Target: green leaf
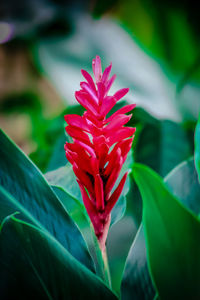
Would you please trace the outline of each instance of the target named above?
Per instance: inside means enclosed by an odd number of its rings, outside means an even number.
[[[22,151],[13,144],[1,130],[0,132],[0,167],[0,184],[1,188],[0,201],[0,222],[8,215],[18,211],[22,213],[21,217],[43,229],[48,231],[53,236],[76,258],[93,271],[93,263],[84,240],[77,227],[69,216],[63,205],[56,196],[41,173],[33,163],[26,157]]]
[[[83,204],[83,203],[71,195],[67,192],[61,187],[55,186],[52,185],[51,187],[63,205],[66,209],[68,213],[72,218],[79,228],[84,228],[90,226],[89,217]]]
[[[150,272],[155,285],[161,299],[198,299],[200,296],[200,288],[199,284],[200,278],[200,259],[199,255],[200,249],[200,223],[195,215],[183,206],[177,198],[171,194],[161,178],[149,168],[139,164],[135,164],[133,168],[133,174],[142,195],[143,203],[143,221],[148,261]]]
[[[91,272],[81,264],[59,243],[52,236],[36,227],[21,221],[12,216],[4,222],[1,229],[0,236],[0,289],[1,297],[6,300],[13,299],[46,299],[50,300],[69,299],[104,299],[108,300],[117,299],[115,295]]]
[[[143,299],[145,294],[146,299],[153,300],[153,287],[147,264],[146,250],[144,234],[143,230],[143,226],[141,225],[140,229],[139,229],[128,256],[126,262],[123,277],[121,289],[123,299],[131,299],[133,293],[136,299]],[[189,160],[182,163],[175,168],[166,176],[164,180],[165,184],[172,193],[173,195],[177,196],[182,203],[189,209],[193,211],[197,216],[200,211],[200,205],[199,201],[200,197],[200,186],[198,182],[197,174],[195,169],[193,157]]]
[[[68,194],[73,198],[77,199],[80,203],[84,203],[82,201],[81,193],[78,184],[76,180],[76,176],[75,176],[71,166],[71,164],[66,164],[68,165],[59,168],[53,171],[51,171],[45,174],[45,176],[49,184],[56,187],[56,186],[62,188]]]
[[[126,210],[131,216],[135,224],[136,228],[137,229],[138,229],[141,223],[142,215],[142,201],[140,193],[138,188],[134,181],[132,176],[130,176],[129,179],[129,190],[126,196],[127,202],[127,210]]]
[[[199,181],[200,183],[200,115],[199,113],[199,118],[196,126],[195,135],[195,165],[197,170]]]
[[[106,281],[105,270],[102,254],[101,250],[100,249],[98,241],[94,232],[94,230],[89,218],[89,217],[83,204],[78,200],[65,191],[62,187],[52,186],[53,189],[56,194],[66,209],[69,214],[75,222],[79,228],[86,242],[91,256],[95,265],[95,270],[97,275],[105,281]]]
[[[145,299],[147,300],[154,299],[155,294],[155,290],[153,286],[151,278],[148,270],[146,254],[145,240],[144,237],[143,226],[141,225],[139,229],[132,245],[129,252],[126,262],[123,275],[121,286],[121,300],[141,300]],[[133,297],[134,294],[134,299]]]
[[[141,108],[136,107],[133,111],[133,118],[129,121],[129,125],[137,128],[133,144],[134,154],[134,161],[145,164],[152,168],[162,176],[166,176],[172,169],[184,160],[189,158],[193,153],[193,129],[191,132],[179,124],[171,121],[163,120],[157,120]],[[134,182],[130,182],[130,189],[127,198],[127,203],[136,224],[139,227],[142,217],[142,200],[137,186]],[[134,197],[132,196],[134,192]]]
[[[66,137],[64,133],[64,128],[63,131],[60,135],[58,139],[57,138],[54,147],[53,145],[53,150],[51,154],[51,156],[48,163],[47,171],[55,170],[56,169],[63,166],[67,163],[67,161],[64,149],[64,145],[66,141]]]
[[[198,181],[198,178],[197,173],[195,167],[194,160],[195,159],[191,158],[190,159],[182,163],[175,168],[166,176],[164,180],[166,185],[174,196],[176,196],[181,202],[181,203],[194,213],[197,217],[200,213],[200,185]]]
[[[65,110],[61,114],[54,118],[46,121],[45,123],[42,118],[39,123],[37,120],[33,120],[33,127],[34,131],[33,138],[36,143],[37,143],[37,147],[36,151],[32,152],[29,156],[40,169],[44,172],[48,169],[49,170],[55,169],[66,164],[67,160],[66,159],[64,150],[63,146],[66,139],[64,132],[64,118]]]

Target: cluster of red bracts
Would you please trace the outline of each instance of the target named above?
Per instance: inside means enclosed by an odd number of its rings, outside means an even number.
[[[76,92],[75,96],[77,100],[86,110],[82,116],[76,115],[65,115],[65,121],[69,124],[66,128],[67,133],[73,138],[73,143],[66,143],[65,148],[67,160],[71,163],[79,185],[85,207],[93,225],[95,233],[99,241],[101,249],[104,249],[110,223],[110,214],[122,191],[127,177],[127,173],[125,173],[115,191],[112,190],[120,173],[123,164],[131,147],[134,135],[135,128],[123,126],[130,120],[132,115],[125,115],[135,107],[135,104],[127,105],[123,107],[106,119],[106,116],[116,103],[119,100],[126,95],[129,89],[125,88],[118,91],[112,96],[107,95],[116,76],[114,75],[109,79],[111,68],[110,64],[102,74],[101,61],[97,55],[92,64],[96,85],[89,73],[84,70],[81,71],[87,82],[80,82],[81,90]]]

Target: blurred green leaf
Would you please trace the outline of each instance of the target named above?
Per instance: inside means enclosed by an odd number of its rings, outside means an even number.
[[[142,216],[142,201],[141,196],[138,189],[136,184],[131,175],[129,178],[130,183],[129,187],[130,186],[129,190],[126,196],[127,202],[127,212],[132,218],[137,229],[139,228],[141,222]]]
[[[135,160],[138,162],[143,163],[147,165],[152,168],[161,175],[164,176],[170,172],[175,166],[192,155],[192,151],[191,147],[186,131],[178,124],[171,121],[163,120],[165,121],[159,121],[154,119],[154,121],[148,122],[143,125],[143,128],[139,134],[138,141],[136,145],[135,152]]]
[[[198,178],[197,173],[195,167],[194,160],[195,159],[191,158],[190,159],[182,163],[175,168],[166,176],[164,181],[170,192],[180,200],[182,204],[190,210],[196,215],[200,215],[200,185],[198,181]]]
[[[191,129],[187,123],[183,125],[167,120],[159,120],[150,115],[148,112],[140,108],[136,107],[133,111],[133,117],[129,122],[129,126],[137,127],[136,128],[135,138],[133,144],[133,148],[134,160],[147,165],[152,168],[161,175],[165,176],[176,166],[184,160],[189,158],[193,153],[193,126]],[[136,224],[139,227],[142,217],[142,200],[137,186],[130,177],[130,189],[127,195],[128,210],[129,208]]]
[[[54,142],[47,148],[51,149],[51,153],[50,157],[47,162],[47,168],[44,170],[47,172],[55,170],[66,165],[67,161],[66,154],[65,156],[64,146],[66,142],[70,142],[71,137],[69,135],[65,134],[65,126],[67,126],[67,124],[64,120],[64,116],[67,114],[75,114],[82,115],[84,111],[84,108],[80,105],[74,105],[72,106],[68,106],[59,116],[56,120],[52,120],[52,124],[53,125],[48,128],[48,135],[52,137],[53,135]],[[57,130],[55,133],[54,127],[56,126]]]
[[[199,118],[196,126],[195,133],[195,151],[194,155],[195,159],[195,164],[199,179],[200,182],[200,115],[199,113]]]
[[[33,123],[33,140],[37,143],[37,147],[36,151],[32,152],[29,156],[38,167],[44,172],[49,168],[57,168],[65,164],[67,160],[66,160],[65,156],[64,149],[61,149],[62,145],[60,144],[65,141],[64,128],[64,120],[63,118],[64,112],[58,116],[48,120],[44,120],[42,117],[38,123],[36,119]]]
[[[64,128],[63,131],[59,136],[59,137],[55,139],[55,143],[52,148],[53,148],[47,165],[47,169],[45,170],[49,171],[54,170],[65,165],[67,163],[66,154],[65,156],[64,146],[67,139],[64,133]]]
[[[6,3],[2,3],[1,8],[1,20],[7,23],[11,26],[12,32],[11,38],[15,41],[22,42],[28,42],[32,43],[34,39],[44,36],[51,36],[68,35],[73,28],[74,24],[74,20],[82,13],[86,13],[89,9],[89,0],[81,0],[83,1],[75,0],[72,2],[68,0],[66,1],[59,0],[59,1],[44,0],[28,1],[22,0],[19,6],[14,0],[10,0]]]
[[[75,257],[93,271],[93,264],[86,245],[77,227],[69,216],[66,210],[58,199],[45,179],[37,168],[13,142],[9,140],[7,136],[0,130],[0,141],[1,145],[0,152],[0,184],[1,188],[0,207],[0,222],[8,215],[17,211],[21,212],[20,217],[24,218],[30,222],[49,232],[53,236]]]
[[[39,168],[44,172],[51,171],[63,166],[68,162],[65,155],[64,146],[65,142],[68,141],[69,136],[65,135],[65,130],[64,128],[66,124],[64,120],[64,114],[82,114],[84,110],[80,105],[72,105],[74,106],[69,106],[61,113],[56,117],[52,119],[48,120],[42,120],[42,122],[36,122],[37,126],[33,122],[33,126],[35,133],[33,137],[36,142],[38,146],[36,151],[30,154],[30,157]]]
[[[0,107],[1,112],[8,114],[14,112],[26,112],[30,114],[30,117],[36,118],[36,117],[41,115],[42,111],[42,105],[41,100],[37,94],[33,92],[24,90],[26,91],[24,91],[20,93],[14,93],[10,94],[5,98],[1,100]]]
[[[85,68],[88,72],[92,71],[91,65],[92,60],[97,54],[101,56],[103,68],[112,61],[113,65],[113,69],[112,73],[116,73],[117,78],[111,90],[111,94],[120,88],[127,86],[131,89],[126,98],[129,103],[135,103],[160,118],[168,118],[174,120],[180,120],[180,115],[175,104],[175,85],[165,73],[158,63],[146,53],[141,48],[123,28],[113,20],[108,18],[103,21],[95,21],[89,18],[80,17],[77,21],[76,26],[76,30],[70,38],[63,37],[43,39],[34,45],[33,56],[38,65],[50,80],[62,97],[62,99],[68,103],[75,103],[74,91],[78,88],[79,82],[83,80],[80,70]],[[119,50],[118,52],[112,51],[116,46]],[[106,43],[101,43],[102,39],[106,40]],[[120,54],[123,53],[123,58]]]
[[[117,299],[115,295],[91,272],[70,255],[70,253],[57,242],[52,236],[36,227],[21,221],[12,216],[4,222],[0,232],[0,288],[1,296],[6,300],[12,299],[14,294],[15,299],[53,299],[57,300],[62,299]]]
[[[117,16],[120,20],[146,51],[161,61],[176,74],[181,74],[192,64],[199,52],[198,42],[199,34],[199,19],[196,10],[198,10],[195,1],[190,2],[186,1],[183,3],[179,1],[174,2],[172,1],[165,1],[161,3],[158,1],[136,1],[127,0],[123,1],[119,1],[119,3],[115,9]],[[198,72],[197,76],[191,76],[199,81],[200,77]]]
[[[48,129],[52,122],[56,122],[58,120],[52,121],[43,116],[43,109],[42,100],[36,92],[26,91],[17,93],[13,93],[1,101],[0,105],[0,109],[2,113],[6,116],[13,113],[21,114],[26,116],[30,122],[30,128],[29,139],[33,142],[35,147],[37,148],[35,152],[30,154],[31,159],[36,162],[38,167],[42,170],[44,170],[51,154],[51,150],[49,146],[52,145],[51,137],[49,140],[48,133]],[[50,133],[55,134],[54,140],[57,132],[53,131]]]
[[[195,215],[185,208],[175,196],[171,194],[160,177],[149,168],[139,164],[135,164],[133,168],[133,173],[142,195],[144,208],[143,213],[143,221],[145,237],[147,248],[147,254],[150,271],[155,285],[161,299],[196,299],[200,297],[200,290],[199,286],[200,274],[200,261],[199,257],[200,245],[200,223]],[[184,286],[182,279],[184,277]]]
[[[42,98],[35,92],[28,91],[24,91],[19,93],[15,93],[10,95],[1,101],[0,105],[0,109],[2,113],[6,116],[10,114],[15,113],[26,115],[30,121],[30,134],[29,139],[31,139],[37,149],[28,156],[36,163],[36,164],[41,170],[45,171],[50,163],[49,168],[57,168],[65,164],[66,160],[63,148],[60,152],[60,156],[56,155],[56,149],[60,147],[59,142],[62,136],[64,140],[64,117],[65,111],[61,114],[57,116],[49,116],[48,118],[44,116],[44,110]]]
[[[117,1],[112,5],[113,0],[108,1],[97,1],[92,6],[93,13],[96,9],[102,11],[111,5],[111,16],[99,20],[95,20],[81,15],[76,20],[76,29],[71,36],[50,37],[34,43],[33,55],[38,67],[45,73],[65,101],[72,104],[75,100],[73,94],[82,78],[79,71],[83,68],[91,72],[91,61],[97,54],[101,56],[103,67],[112,61],[113,65],[113,72],[117,74],[117,79],[110,93],[126,85],[130,88],[130,92],[127,96],[128,101],[144,108],[158,118],[180,121],[189,117],[196,120],[200,105],[198,100],[200,92],[199,85],[200,79],[199,56],[199,44],[192,31],[186,17],[192,6],[189,6],[183,13],[182,6],[180,10],[170,8],[164,3],[148,1],[133,1],[129,0]],[[176,92],[180,85],[183,90],[182,97],[177,99]],[[199,23],[198,19],[197,15],[189,21],[195,20]],[[102,44],[102,40],[107,41]],[[196,14],[196,10],[192,12]]]
[[[146,254],[146,249],[143,228],[142,224],[139,229],[132,245],[129,252],[126,262],[122,279],[121,288],[121,300],[132,300],[134,294],[134,300],[153,300],[155,295],[155,290],[153,286],[151,278],[148,270]]]

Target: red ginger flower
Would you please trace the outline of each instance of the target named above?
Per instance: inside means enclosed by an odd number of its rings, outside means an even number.
[[[125,115],[135,107],[135,104],[127,105],[123,107],[106,119],[106,116],[116,103],[119,100],[126,95],[129,90],[128,88],[121,89],[112,96],[107,95],[117,75],[113,75],[109,80],[112,65],[110,64],[102,73],[100,56],[96,56],[92,63],[96,84],[94,82],[90,74],[84,70],[80,70],[87,82],[80,82],[81,90],[75,92],[76,99],[86,110],[82,116],[74,114],[64,116],[65,120],[68,124],[66,131],[73,139],[73,143],[65,143],[66,157],[72,165],[80,188],[85,207],[93,225],[95,233],[99,241],[101,249],[104,250],[111,217],[111,211],[118,199],[123,189],[127,176],[128,172],[125,173],[115,191],[112,191],[121,170],[123,164],[131,147],[134,136],[135,128],[123,126],[130,120],[132,115]]]

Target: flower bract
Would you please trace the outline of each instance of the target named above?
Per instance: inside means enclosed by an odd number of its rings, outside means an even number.
[[[75,92],[76,100],[86,109],[82,116],[74,114],[69,114],[65,116],[65,121],[67,122],[66,131],[73,139],[73,143],[65,143],[65,150],[67,159],[71,163],[79,185],[85,207],[92,223],[101,248],[104,249],[111,218],[111,211],[119,198],[124,186],[128,172],[124,174],[117,187],[115,185],[128,153],[131,148],[134,136],[135,128],[124,126],[130,119],[132,115],[127,115],[135,106],[135,104],[130,104],[121,108],[108,117],[107,116],[116,103],[128,93],[129,89],[125,88],[118,90],[113,96],[109,95],[109,91],[116,77],[115,75],[110,77],[111,69],[111,64],[102,72],[100,56],[96,56],[92,63],[92,65],[95,81],[87,71],[81,70],[82,74],[85,79],[80,85],[81,89]]]

